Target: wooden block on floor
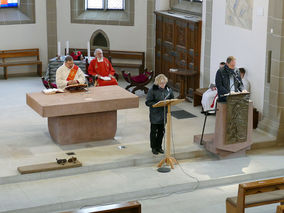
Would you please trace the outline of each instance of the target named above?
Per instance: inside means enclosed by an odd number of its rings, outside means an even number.
[[[43,172],[57,170],[66,169],[70,168],[81,167],[82,165],[82,163],[81,162],[77,160],[75,163],[71,162],[73,163],[66,162],[63,166],[62,164],[58,164],[55,162],[53,162],[41,164],[32,165],[19,167],[17,168],[20,173],[23,174],[28,174],[32,173]]]

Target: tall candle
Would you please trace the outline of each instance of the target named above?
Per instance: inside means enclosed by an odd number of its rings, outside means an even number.
[[[57,52],[57,56],[60,56],[61,54],[61,46],[60,41],[58,41]]]
[[[66,55],[69,55],[69,41],[66,41]]]
[[[88,60],[90,60],[90,42],[88,40],[87,44],[88,54]]]

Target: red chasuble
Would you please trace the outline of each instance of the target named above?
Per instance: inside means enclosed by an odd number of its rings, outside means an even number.
[[[73,80],[74,80],[75,77],[78,70],[78,66],[76,65],[74,65],[70,71],[70,72],[66,80],[68,81]]]
[[[99,75],[103,77],[109,76],[110,74],[114,77],[115,71],[107,58],[103,58],[103,61],[98,63],[97,58],[94,58],[89,65],[88,69],[88,73],[91,75],[96,76],[94,75]],[[111,80],[107,81],[103,80],[98,78],[97,80],[98,86],[105,86],[114,85],[118,85],[118,84],[115,78],[111,78]]]

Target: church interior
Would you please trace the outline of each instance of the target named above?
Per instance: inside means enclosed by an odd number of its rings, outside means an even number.
[[[0,0],[0,208],[0,212],[29,213],[97,212],[190,213],[212,212],[217,213],[235,213],[239,212],[258,213],[284,212],[284,24],[284,2],[280,0],[33,0]],[[243,67],[246,72],[240,81],[232,74],[233,83],[226,95],[226,102],[221,102],[216,74],[230,68],[231,58],[236,64],[237,75]],[[153,120],[151,113],[160,110],[163,121],[162,145],[155,150],[152,145]],[[102,69],[114,68],[115,72],[102,78],[101,74],[90,74],[90,69],[98,69],[98,64],[106,63]],[[59,69],[66,66],[71,63],[63,90],[59,88]],[[156,86],[167,94],[153,104],[146,105]],[[205,104],[207,91],[215,92],[210,104]],[[244,86],[246,81],[250,87],[237,92],[236,82]],[[159,76],[166,80],[167,87],[160,87]],[[116,84],[106,86],[100,83],[111,79]],[[76,79],[79,71],[83,73],[83,83]],[[175,98],[168,98],[171,91]],[[224,69],[219,65],[225,61]],[[99,59],[100,50],[103,56]]]

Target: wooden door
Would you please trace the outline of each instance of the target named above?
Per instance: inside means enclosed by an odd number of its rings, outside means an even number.
[[[163,38],[162,57],[162,73],[166,75],[170,80],[171,78],[171,76],[169,74],[169,69],[172,68],[173,68],[174,64],[175,50],[174,52],[174,19],[170,17],[163,17]]]

